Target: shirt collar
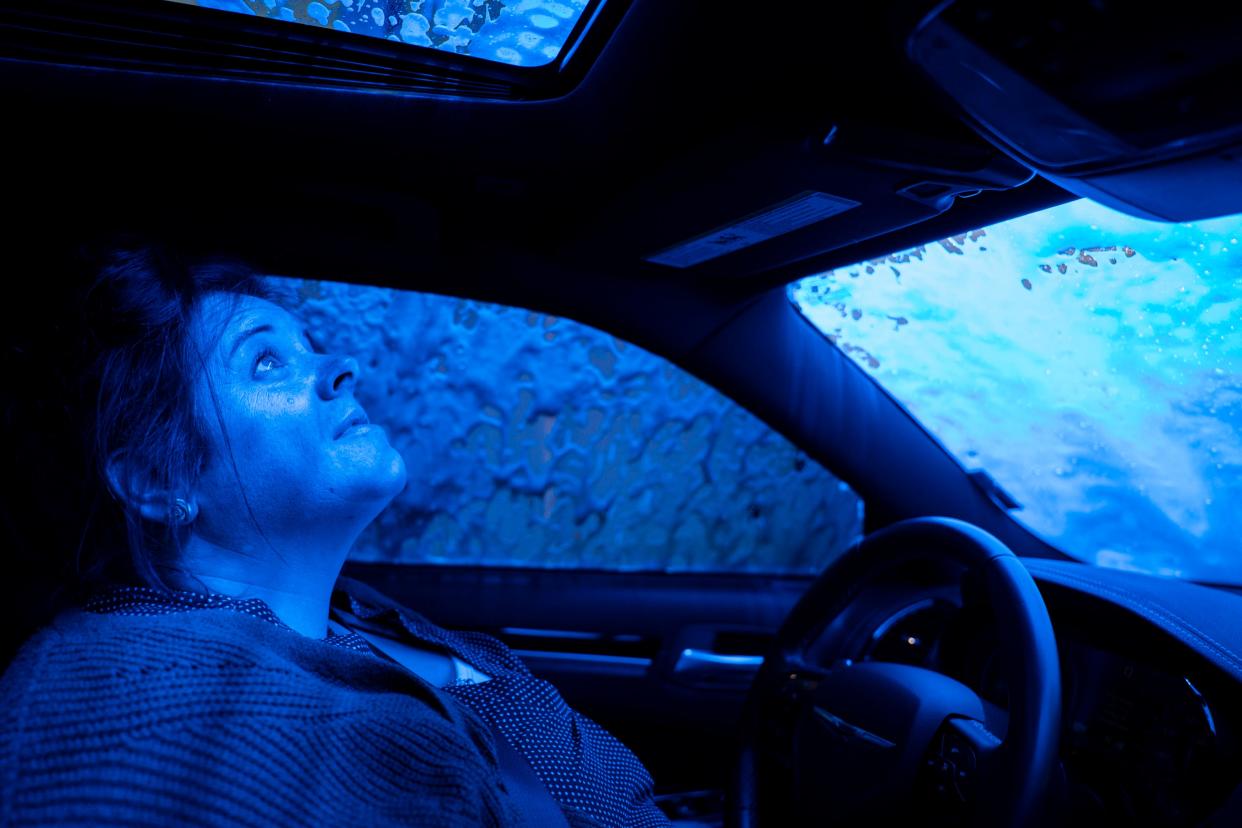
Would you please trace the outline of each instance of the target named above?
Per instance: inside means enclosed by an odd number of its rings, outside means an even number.
[[[120,586],[98,592],[89,598],[82,607],[85,611],[103,614],[153,616],[204,609],[224,609],[243,613],[292,631],[291,627],[284,623],[261,598],[250,598],[240,599],[217,593],[205,593],[188,590],[175,590],[165,593],[148,586]],[[329,628],[326,640],[336,638],[355,638],[354,634],[342,635]]]

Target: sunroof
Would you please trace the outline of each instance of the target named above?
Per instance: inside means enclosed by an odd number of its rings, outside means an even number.
[[[556,59],[590,0],[170,0],[186,4],[326,28],[520,66],[541,66]]]

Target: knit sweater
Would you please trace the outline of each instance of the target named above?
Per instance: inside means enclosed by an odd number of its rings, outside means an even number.
[[[342,577],[337,582],[332,601],[367,623],[387,629],[388,635],[448,652],[493,678],[481,683],[459,681],[444,687],[447,695],[480,715],[524,756],[574,828],[605,826],[612,828],[661,828],[670,822],[653,800],[653,780],[641,762],[623,743],[591,719],[570,707],[552,684],[533,675],[522,660],[500,641],[482,633],[447,630],[356,580]]]
[[[242,613],[214,611],[141,616],[69,610],[27,642],[0,681],[0,826],[205,825],[495,826],[519,822],[499,779],[491,736],[478,716],[395,664],[306,637]]]

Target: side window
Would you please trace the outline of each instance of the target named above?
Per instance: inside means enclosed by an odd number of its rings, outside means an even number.
[[[407,463],[410,483],[360,539],[352,559],[367,562],[468,564],[626,570],[816,572],[862,534],[862,502],[848,487],[738,405],[667,361],[585,325],[525,310],[419,293],[314,281],[285,280],[293,290],[291,301],[323,348],[355,355],[363,368],[356,393],[373,421],[383,424]]]

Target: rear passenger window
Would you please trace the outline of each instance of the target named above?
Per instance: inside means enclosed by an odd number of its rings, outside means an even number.
[[[816,572],[862,534],[862,502],[852,490],[738,405],[663,359],[580,323],[526,310],[433,295],[315,281],[281,280],[291,288],[293,309],[310,323],[312,333],[323,349],[353,354],[363,367],[356,393],[372,420],[383,424],[408,465],[408,487],[355,544],[352,561],[393,563],[430,563],[618,570]]]

